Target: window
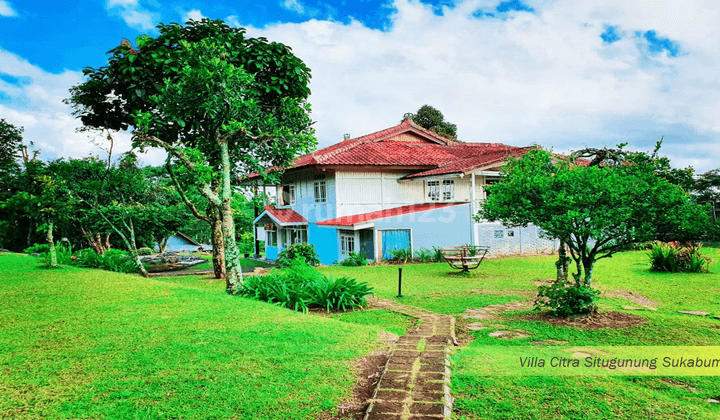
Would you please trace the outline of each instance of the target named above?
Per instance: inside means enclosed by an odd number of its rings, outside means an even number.
[[[510,237],[514,237],[514,231],[512,230],[508,230],[507,232],[507,236]]]
[[[504,237],[503,233],[504,234],[503,230],[495,230],[494,233],[494,238],[498,239],[502,239]]]
[[[495,177],[491,178],[490,177],[486,177],[484,186],[483,191],[484,189],[484,198],[486,199],[491,195],[485,187],[493,185],[499,182],[499,178]]]
[[[314,199],[315,203],[324,203],[327,201],[327,197],[326,182],[324,181],[318,181],[314,183]]]
[[[285,185],[280,187],[280,192],[279,196],[280,200],[280,205],[286,206],[289,205],[295,205],[296,201],[295,196],[295,185]]]
[[[341,255],[349,255],[351,251],[354,251],[355,243],[354,231],[340,231],[341,247]]]
[[[277,246],[277,232],[275,231],[266,231],[266,241],[267,241],[266,245],[269,246]]]
[[[443,198],[445,201],[454,199],[454,180],[443,180],[442,188]]]
[[[442,180],[442,182],[438,180],[439,181],[427,181],[427,185],[428,197],[431,201],[448,201],[454,199],[454,180]]]
[[[302,243],[307,243],[307,227],[298,227],[296,228],[287,228],[283,229],[282,234],[282,240],[284,247],[288,247],[295,244]]]
[[[427,181],[428,198],[432,201],[439,201],[440,199],[440,185],[439,181]]]

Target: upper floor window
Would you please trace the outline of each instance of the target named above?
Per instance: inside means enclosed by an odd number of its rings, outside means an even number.
[[[295,185],[289,184],[291,185],[284,185],[280,187],[280,194],[278,194],[280,199],[280,203],[279,204],[284,206],[291,205],[295,205],[296,201],[295,194]]]
[[[454,180],[437,180],[433,181],[427,181],[427,185],[428,197],[431,201],[448,201],[454,199]]]
[[[315,203],[323,203],[327,202],[327,196],[326,181],[315,181],[314,184],[314,199]]]

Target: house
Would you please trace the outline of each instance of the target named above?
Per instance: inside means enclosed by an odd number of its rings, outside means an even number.
[[[323,264],[330,264],[343,260],[352,251],[364,251],[368,258],[374,260],[391,258],[391,251],[406,248],[415,253],[418,249],[468,244],[489,245],[493,254],[514,254],[555,250],[555,241],[542,239],[536,227],[508,229],[497,223],[478,222],[473,218],[486,195],[484,187],[498,181],[500,169],[509,156],[520,156],[529,149],[494,143],[465,143],[451,141],[420,127],[409,119],[396,126],[354,139],[346,134],[344,141],[298,158],[283,173],[281,185],[277,186],[278,204],[267,207],[253,222],[266,230],[266,258],[275,259],[280,251],[293,243],[313,243]],[[245,180],[246,184],[262,184],[262,176],[254,174]]]

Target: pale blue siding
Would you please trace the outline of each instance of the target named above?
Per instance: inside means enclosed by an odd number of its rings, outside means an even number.
[[[470,207],[469,203],[463,204],[386,218],[375,220],[375,230],[394,229],[411,229],[411,245],[413,252],[421,248],[430,249],[434,246],[439,247],[462,245],[471,243]]]

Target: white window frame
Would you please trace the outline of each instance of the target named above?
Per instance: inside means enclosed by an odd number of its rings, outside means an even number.
[[[427,197],[432,201],[440,201],[441,194],[440,193],[440,180],[431,180],[426,182],[427,190],[428,192]]]
[[[296,204],[296,189],[294,184],[285,184],[281,186],[279,196],[280,206],[291,206]],[[286,203],[285,199],[285,194],[287,194],[288,199]]]
[[[327,203],[327,186],[326,181],[315,181],[313,185],[314,197],[314,203]]]
[[[442,183],[442,196],[441,194],[442,201],[449,201],[454,200],[454,180],[443,180]]]
[[[266,246],[270,246],[277,247],[277,231],[266,231]]]
[[[341,255],[345,256],[349,256],[350,252],[355,250],[355,231],[350,231],[340,230],[340,251]]]
[[[296,227],[287,227],[283,229],[282,240],[283,247],[286,248],[295,244],[302,243],[308,243],[308,230],[306,226],[298,226]]]

